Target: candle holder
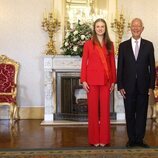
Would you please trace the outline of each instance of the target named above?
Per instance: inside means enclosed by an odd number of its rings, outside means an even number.
[[[48,16],[47,18],[47,16],[45,17],[44,18],[42,22],[42,27],[44,31],[48,32],[49,37],[49,41],[47,45],[47,50],[45,52],[46,55],[52,55],[57,54],[54,44],[55,41],[53,39],[54,35],[60,28],[60,23],[57,18],[53,17],[53,13],[49,13]]]
[[[116,40],[115,45],[116,43],[115,50],[116,48],[115,53],[117,56],[118,54],[118,49],[120,42],[121,44],[122,39],[125,29],[126,26],[129,31],[130,25],[129,21],[126,25],[126,21],[123,14],[119,14],[119,16],[115,16],[117,17],[112,21],[114,22],[111,22],[111,27],[113,32],[114,31],[116,36]]]

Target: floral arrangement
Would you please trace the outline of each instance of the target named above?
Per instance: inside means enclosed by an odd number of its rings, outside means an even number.
[[[90,39],[92,35],[92,30],[90,26],[90,24],[86,23],[81,23],[79,20],[78,22],[75,26],[73,30],[72,28],[69,32],[66,33],[63,43],[63,46],[61,48],[63,51],[64,55],[69,55],[73,56],[77,55],[82,56],[83,46],[86,40]]]

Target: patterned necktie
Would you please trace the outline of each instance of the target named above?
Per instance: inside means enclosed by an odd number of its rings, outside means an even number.
[[[135,42],[135,50],[134,54],[136,61],[138,56],[139,51],[139,47],[137,39]]]

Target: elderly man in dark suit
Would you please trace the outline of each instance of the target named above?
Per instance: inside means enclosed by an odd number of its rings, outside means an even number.
[[[150,147],[144,143],[144,140],[146,124],[148,104],[148,98],[151,92],[155,87],[155,67],[154,48],[152,42],[151,42],[140,37],[144,29],[143,24],[141,19],[136,18],[131,21],[131,29],[132,37],[128,40],[123,42],[119,45],[118,64],[117,75],[118,85],[118,89],[123,97],[124,99],[125,110],[127,130],[128,137],[129,139],[126,145],[128,147],[132,147],[137,146],[146,148]]]

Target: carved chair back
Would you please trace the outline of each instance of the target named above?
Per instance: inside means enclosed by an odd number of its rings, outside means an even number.
[[[10,121],[13,122],[14,118],[15,120],[17,116],[18,118],[17,111],[17,104],[16,100],[17,90],[17,79],[19,68],[19,63],[11,59],[4,55],[0,55],[0,106],[5,105],[9,105],[10,109]]]

